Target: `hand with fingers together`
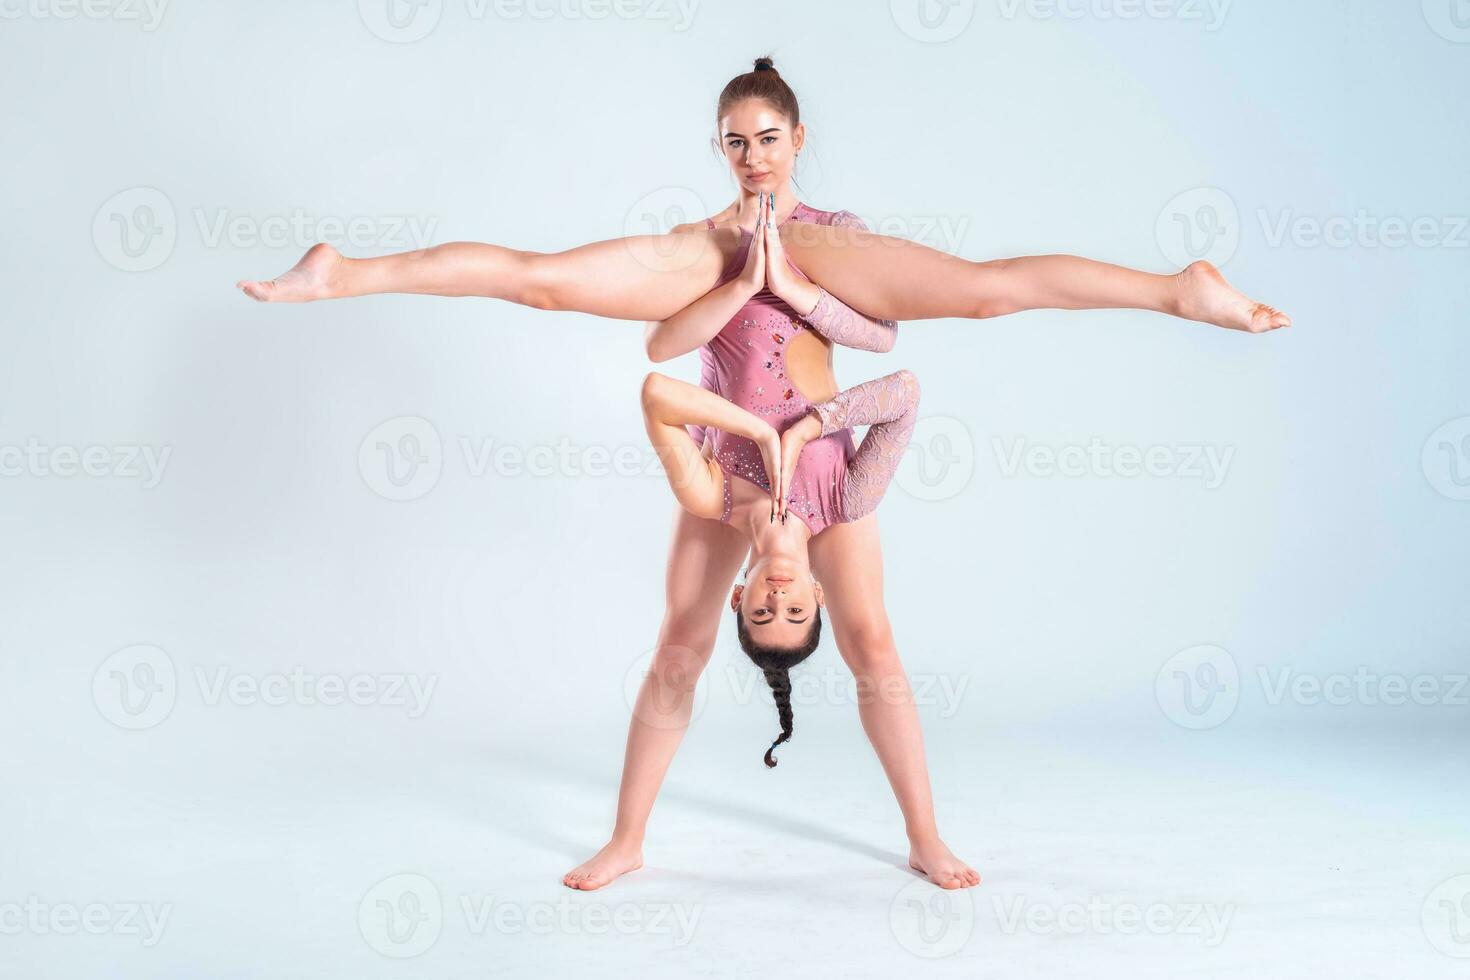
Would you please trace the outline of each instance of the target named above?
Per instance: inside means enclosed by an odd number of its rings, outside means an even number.
[[[767,266],[765,246],[766,241],[765,230],[769,218],[768,195],[761,194],[752,243],[747,253],[746,260],[738,279],[744,291],[748,290],[750,295],[754,296],[767,286]]]
[[[809,293],[815,293],[815,287],[811,287],[807,280],[797,275],[788,259],[777,227],[771,214],[774,203],[772,198],[770,207],[766,208],[766,219],[759,229],[765,261],[765,276],[767,288],[776,296],[785,300],[796,309],[809,309],[813,303],[800,301],[803,294],[802,286],[807,284]],[[768,200],[774,196],[767,195]]]
[[[786,519],[787,503],[801,453],[806,444],[821,436],[822,426],[820,418],[814,411],[810,411],[780,434],[779,490],[778,501],[779,506],[778,517],[784,523]]]
[[[772,498],[771,523],[779,519],[784,522],[784,502],[781,490],[784,473],[783,458],[784,446],[782,436],[778,434],[775,428],[768,425],[765,433],[757,441],[768,478]]]

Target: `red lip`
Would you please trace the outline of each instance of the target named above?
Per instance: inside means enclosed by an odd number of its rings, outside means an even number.
[[[769,176],[770,176],[770,172],[764,172],[766,173],[754,174],[749,175],[749,179],[754,180],[762,180]]]

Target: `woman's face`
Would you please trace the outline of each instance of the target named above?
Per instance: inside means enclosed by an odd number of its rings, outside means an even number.
[[[742,614],[751,637],[762,645],[788,649],[800,646],[809,634],[818,609],[824,602],[821,586],[814,580],[807,562],[784,556],[767,556],[757,560],[749,567],[744,585],[736,585],[730,605]]]
[[[798,124],[793,131],[788,117],[763,99],[746,99],[734,105],[720,121],[719,137],[724,154],[735,177],[746,190],[753,194],[777,190],[787,183],[794,169],[796,156],[804,141],[804,124]]]

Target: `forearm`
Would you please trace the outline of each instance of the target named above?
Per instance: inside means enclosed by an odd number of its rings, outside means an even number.
[[[881,353],[891,351],[896,341],[897,322],[872,318],[854,309],[819,285],[816,289],[818,296],[812,309],[804,315],[804,320],[827,340],[847,347]]]
[[[650,426],[666,426],[685,433],[688,425],[703,426],[754,440],[767,436],[773,427],[763,419],[707,389],[655,373],[646,380],[644,390],[644,407],[646,420]]]
[[[804,320],[817,304],[822,291],[820,286],[809,279],[791,272],[785,281],[778,283],[768,283],[768,287],[775,296],[784,302]]]
[[[831,399],[813,404],[812,412],[821,423],[821,435],[825,436],[844,428],[859,425],[878,427],[892,427],[895,431],[910,429],[917,409],[920,391],[916,376],[906,369],[842,390]]]
[[[645,344],[648,357],[655,362],[662,362],[699,348],[713,338],[745,304],[753,294],[749,287],[737,279],[722,284],[699,298],[672,317],[649,323],[645,333]]]

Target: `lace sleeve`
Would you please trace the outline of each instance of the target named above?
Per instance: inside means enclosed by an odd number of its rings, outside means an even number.
[[[908,370],[901,371],[846,389],[829,400],[811,406],[822,423],[822,436],[853,425],[870,425],[860,446],[848,465],[842,500],[847,521],[855,521],[876,509],[894,475],[912,434],[920,392],[916,376]]]
[[[851,348],[877,352],[890,352],[896,341],[897,322],[872,318],[856,310],[834,297],[818,284],[819,296],[814,308],[803,319],[828,340]],[[867,225],[858,216],[849,211],[835,212],[829,225],[868,231]]]

